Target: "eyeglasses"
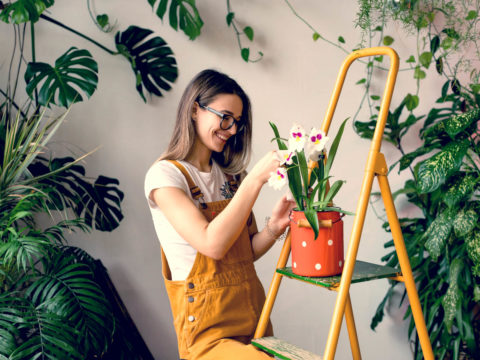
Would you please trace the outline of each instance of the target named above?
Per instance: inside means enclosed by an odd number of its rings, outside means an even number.
[[[220,124],[220,128],[223,130],[227,130],[233,127],[234,123],[235,124],[237,128],[237,132],[239,132],[243,130],[245,126],[245,121],[242,119],[238,120],[234,118],[234,116],[220,112],[207,106],[204,106],[199,104],[200,107],[215,114],[221,118]]]

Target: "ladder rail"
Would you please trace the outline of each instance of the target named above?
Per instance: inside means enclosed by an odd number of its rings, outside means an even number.
[[[375,47],[356,51],[347,56],[342,65],[337,79],[322,127],[324,131],[329,129],[330,125],[347,72],[351,64],[357,59],[369,56],[386,55],[390,57],[390,67],[381,103],[377,124],[375,130],[367,160],[365,173],[361,188],[360,196],[356,211],[340,284],[338,297],[335,306],[324,355],[325,359],[330,360],[334,359],[346,303],[352,276],[358,251],[360,239],[364,223],[375,172],[376,159],[380,149],[384,130],[386,123],[389,109],[399,67],[399,59],[397,54],[392,48],[386,47]]]

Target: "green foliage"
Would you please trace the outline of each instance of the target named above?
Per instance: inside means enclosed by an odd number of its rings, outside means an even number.
[[[29,22],[36,23],[39,19],[41,14],[48,8],[54,4],[54,0],[17,0],[5,6],[5,7],[0,13],[0,20],[9,23],[19,24]]]
[[[96,227],[111,230],[121,218],[120,205],[120,191],[101,178],[98,182],[107,187],[93,196],[87,193],[89,187],[94,188],[85,178],[83,167],[77,164],[81,159],[66,158],[49,162],[38,160],[40,154],[46,154],[48,141],[65,119],[65,114],[47,123],[44,111],[29,118],[23,118],[19,112],[13,119],[8,113],[4,113],[0,124],[0,237],[0,354],[3,358],[18,359],[50,358],[55,359],[81,359],[98,357],[105,352],[112,339],[115,328],[115,323],[110,306],[103,292],[94,279],[91,263],[74,251],[66,251],[64,233],[76,230],[89,231],[94,222],[104,221]],[[35,220],[38,213],[47,213],[54,219],[52,211],[80,207],[84,207],[77,218],[61,220],[47,228],[40,228]],[[111,221],[97,214],[110,212],[112,208],[119,212],[117,220]],[[106,199],[113,199],[116,206],[104,205],[104,209],[97,210]],[[102,220],[88,220],[87,210]],[[84,193],[72,187],[73,183]],[[74,181],[67,178],[75,174]],[[39,171],[39,164],[45,167]],[[99,202],[95,206],[89,202]]]
[[[170,48],[161,37],[153,37],[147,40],[147,37],[153,33],[153,31],[135,26],[131,26],[123,32],[118,32],[115,36],[115,41],[118,52],[128,59],[134,72],[136,80],[136,89],[142,98],[146,103],[146,98],[144,94],[144,89],[149,93],[161,96],[161,89],[168,91],[171,87],[169,83],[174,82],[178,75],[178,70],[176,66],[176,61]]]
[[[478,220],[480,216],[479,187],[480,170],[479,121],[480,117],[479,70],[475,65],[480,59],[477,2],[469,0],[446,1],[434,0],[423,2],[416,0],[402,1],[360,0],[357,24],[363,29],[366,40],[377,36],[379,44],[391,41],[382,34],[392,21],[417,39],[416,53],[408,56],[405,62],[416,81],[416,89],[412,89],[395,109],[389,113],[383,138],[401,151],[401,157],[390,169],[397,167],[399,172],[406,170],[411,171],[411,178],[394,193],[395,201],[404,200],[418,209],[422,216],[400,220],[402,230],[414,275],[435,358],[461,358],[463,352],[466,358],[475,358],[479,352],[478,324],[475,320],[474,312],[480,298],[480,241]],[[427,71],[433,63],[439,75],[446,79],[439,92],[439,98],[429,111],[422,115],[414,114],[420,104],[419,85],[427,79]],[[378,110],[374,105],[369,105],[370,121],[354,121],[355,129],[361,137],[372,138]],[[373,318],[371,326],[373,330],[383,318],[385,305],[397,283],[392,281],[391,286]],[[419,128],[420,145],[406,153],[403,148],[411,128]],[[411,309],[404,315],[410,321],[408,335],[415,342],[415,359],[422,359],[422,354],[418,340],[414,335],[415,328]],[[398,259],[393,248],[393,240],[384,245],[392,250],[381,259],[391,266],[398,266]],[[379,66],[374,62],[366,68],[365,92],[369,95],[371,70]],[[465,80],[466,84],[459,83],[460,73]],[[438,15],[442,21],[434,21]],[[387,222],[384,227],[389,231]]]
[[[440,90],[441,94],[436,106],[425,115],[416,116],[411,112],[404,115],[408,95],[394,111],[389,113],[384,139],[395,145],[402,153],[402,157],[393,167],[398,165],[400,172],[408,169],[412,170],[413,179],[408,180],[402,189],[395,192],[395,196],[404,194],[408,202],[418,208],[424,216],[417,218],[401,219],[401,225],[429,332],[436,358],[442,358],[447,354],[459,353],[460,344],[464,344],[464,351],[472,355],[478,353],[478,341],[474,335],[472,315],[476,290],[480,284],[480,229],[478,223],[480,211],[480,202],[478,197],[480,172],[479,164],[480,148],[477,141],[480,103],[480,98],[472,91],[463,87],[460,91],[453,90],[449,79]],[[408,128],[424,119],[420,132],[421,144],[412,152],[404,154],[401,142],[406,138]],[[371,137],[373,124],[369,122],[355,122],[356,130],[364,137]],[[393,294],[389,290],[371,322],[373,328],[381,321],[386,300]],[[396,254],[393,250],[382,259],[390,266],[399,266]],[[410,320],[409,337],[413,333],[414,323],[410,309],[405,316]],[[422,357],[416,342],[416,359]],[[384,246],[392,247],[394,242],[389,242]]]
[[[324,146],[325,133],[319,131],[321,140],[319,145],[320,149],[309,148],[308,140],[302,149],[298,149],[293,140],[289,139],[289,147],[284,143],[275,124],[270,122],[279,150],[286,152],[287,158],[292,160],[285,162],[286,174],[288,178],[288,184],[299,210],[304,211],[305,216],[313,230],[314,234],[314,239],[318,238],[319,226],[317,212],[322,211],[337,211],[345,213],[349,212],[333,207],[332,203],[333,199],[343,185],[344,181],[337,180],[333,185],[329,186],[330,173],[346,123],[348,119],[345,119],[341,125],[333,141],[327,157],[325,153]],[[307,135],[302,128],[298,127],[294,131],[301,133],[301,137],[306,137]],[[317,132],[312,133],[317,135]]]
[[[82,101],[83,99],[80,93],[75,87],[83,91],[89,97],[93,94],[96,89],[98,81],[98,67],[96,62],[87,50],[80,50],[72,46],[70,49],[56,60],[54,66],[42,62],[29,63],[25,72],[26,90],[29,96],[33,99],[35,90],[42,84],[38,96],[38,104],[45,106],[48,104],[56,104],[63,107],[68,107],[75,102]]]
[[[176,30],[180,29],[193,41],[198,35],[199,37],[203,23],[195,4],[195,0],[170,0],[170,5],[169,9],[169,0],[159,0],[156,13],[159,18],[163,20],[168,8],[168,13],[169,22],[171,27]],[[154,10],[157,0],[147,0]]]

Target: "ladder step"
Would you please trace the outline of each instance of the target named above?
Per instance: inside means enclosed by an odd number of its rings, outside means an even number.
[[[252,340],[252,344],[257,347],[273,355],[277,358],[287,360],[322,360],[321,356],[317,355],[284,341],[272,336],[268,337],[258,338]]]
[[[356,283],[379,279],[400,276],[402,271],[393,268],[357,260],[355,264],[354,272],[350,283]],[[328,288],[334,288],[340,286],[341,274],[335,276],[325,277],[308,277],[294,274],[291,267],[284,267],[286,268],[277,269],[276,272],[291,278],[293,278],[307,282],[318,286],[322,286]]]

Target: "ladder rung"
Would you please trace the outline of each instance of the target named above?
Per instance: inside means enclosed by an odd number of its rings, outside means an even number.
[[[356,283],[385,278],[396,277],[401,275],[400,271],[391,267],[379,265],[357,260],[355,264],[354,272],[352,278],[351,283]],[[311,277],[301,276],[293,273],[291,267],[284,267],[275,271],[290,278],[293,278],[317,285],[329,288],[334,288],[339,286],[341,279],[341,274],[335,276],[325,277]]]
[[[273,355],[278,358],[286,360],[322,360],[321,356],[317,355],[284,341],[272,336],[268,337],[258,338],[252,340],[252,344],[257,347]]]

